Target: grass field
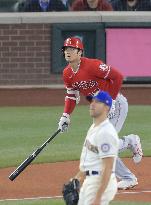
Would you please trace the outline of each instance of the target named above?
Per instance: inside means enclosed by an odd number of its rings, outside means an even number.
[[[0,155],[0,168],[5,167],[16,166],[38,147],[46,141],[48,137],[52,135],[57,129],[57,124],[63,109],[63,107],[0,107],[0,128],[1,132],[0,137],[1,144]],[[79,159],[80,154],[84,138],[88,128],[90,126],[91,122],[89,115],[87,106],[79,106],[74,112],[71,119],[71,125],[69,130],[67,133],[59,134],[46,148],[36,159],[33,163],[39,163],[70,160],[75,160]],[[145,157],[146,156],[151,156],[151,139],[150,135],[151,131],[150,124],[151,106],[129,106],[129,113],[123,129],[119,136],[128,134],[133,133],[140,135],[142,142]],[[130,152],[125,152],[120,156],[130,156]]]
[[[0,107],[0,128],[1,132],[0,137],[1,146],[0,153],[0,168],[6,167],[17,166],[39,146],[43,144],[57,129],[57,124],[63,109],[63,107]],[[88,128],[92,122],[90,116],[89,118],[88,106],[80,106],[74,112],[71,119],[71,125],[69,130],[67,133],[59,134],[46,148],[36,159],[33,163],[41,163],[58,161],[75,160],[79,159],[82,147],[83,142]],[[151,106],[129,106],[129,114],[122,131],[121,130],[120,136],[126,135],[131,133],[135,133],[140,135],[145,156],[151,156],[151,139],[150,135],[151,131],[150,124]],[[0,205],[46,205],[50,204],[53,205],[62,205],[65,203],[61,200],[48,200],[37,200],[15,201],[0,201]],[[111,205],[148,205],[151,203],[117,202],[111,202]],[[128,151],[120,155],[123,157],[132,155]]]
[[[52,200],[44,199],[42,200],[29,200],[13,201],[8,201],[0,202],[0,205],[64,205],[66,204],[62,201],[64,200]],[[114,201],[113,203],[112,201],[110,205],[150,205],[150,203],[140,202],[126,202]]]

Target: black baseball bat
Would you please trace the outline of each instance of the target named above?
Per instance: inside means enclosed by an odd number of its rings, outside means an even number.
[[[59,129],[49,138],[48,138],[46,142],[42,144],[39,148],[35,149],[37,150],[33,152],[29,157],[24,160],[26,161],[24,161],[19,165],[21,166],[18,166],[16,170],[10,174],[9,179],[12,181],[27,167],[39,154],[50,141],[62,130],[60,129]]]

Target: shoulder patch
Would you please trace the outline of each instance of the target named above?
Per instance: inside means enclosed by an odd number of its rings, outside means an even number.
[[[109,67],[108,65],[104,64],[100,64],[99,68],[103,71],[108,71]]]
[[[110,148],[110,145],[106,143],[105,143],[101,145],[101,150],[104,154],[105,153],[109,152]]]

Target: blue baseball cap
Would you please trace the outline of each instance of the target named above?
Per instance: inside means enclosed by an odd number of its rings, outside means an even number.
[[[109,94],[108,92],[102,91],[98,91],[92,98],[92,99],[96,99],[98,101],[103,103],[111,108],[112,104],[112,98]]]

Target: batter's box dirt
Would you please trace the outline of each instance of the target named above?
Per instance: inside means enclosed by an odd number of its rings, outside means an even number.
[[[13,181],[9,181],[8,177],[10,174],[16,167],[1,169],[0,172],[0,200],[5,199],[13,199],[39,197],[46,197],[61,196],[62,185],[75,175],[78,170],[79,161],[70,161],[68,162],[62,162],[43,164],[35,165],[31,165],[19,176]],[[134,188],[130,190],[120,191],[116,196],[115,200],[136,201],[151,202],[151,174],[150,170],[151,164],[151,158],[147,157],[144,157],[141,163],[137,165],[133,163],[132,158],[127,158],[123,160],[133,173],[137,176],[139,184]]]

